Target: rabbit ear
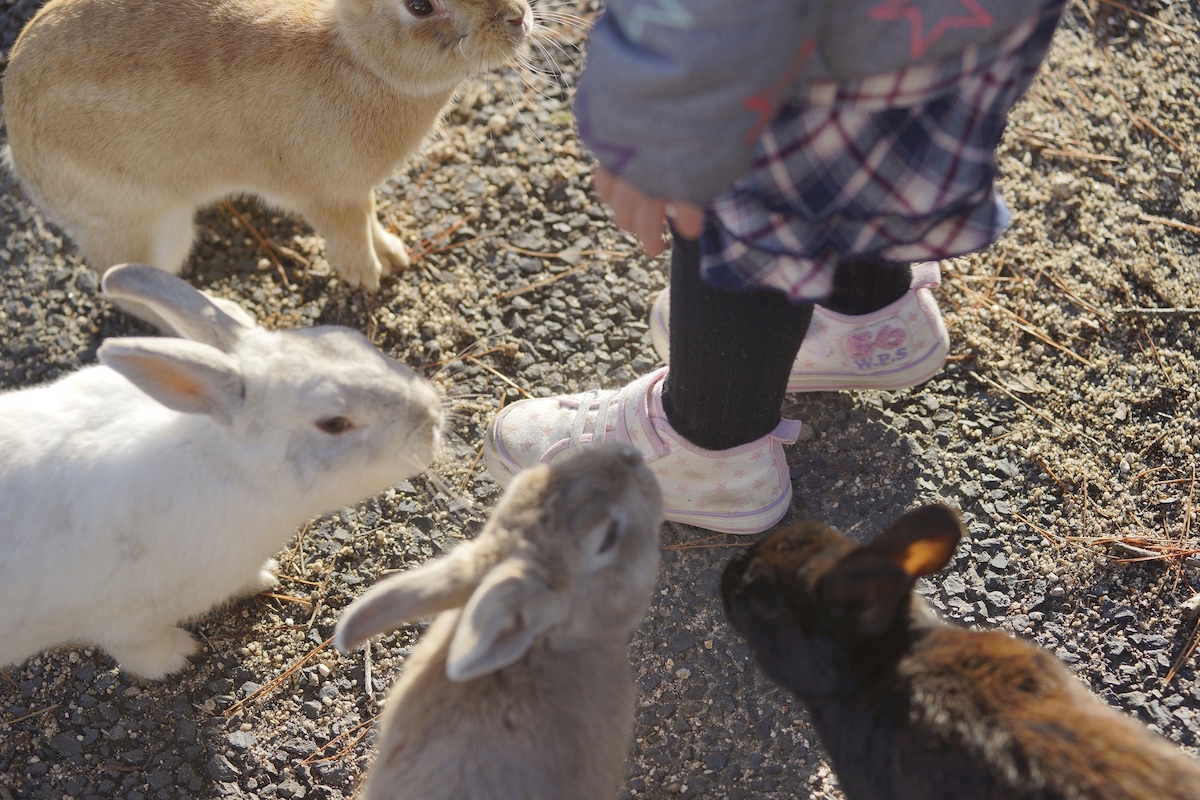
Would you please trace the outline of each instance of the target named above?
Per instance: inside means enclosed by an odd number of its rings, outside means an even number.
[[[447,664],[447,677],[453,681],[469,681],[508,666],[522,657],[538,635],[565,619],[567,612],[567,600],[563,595],[550,589],[518,562],[510,560],[498,566],[481,582],[463,611],[449,649]]]
[[[382,580],[354,601],[342,614],[335,629],[334,644],[340,652],[347,652],[374,635],[391,630],[406,622],[426,617],[444,610],[463,606],[479,582],[479,569],[473,541],[458,546],[448,555],[428,562],[417,568]]]
[[[254,325],[244,324],[247,317],[244,313],[237,318],[225,312],[204,295],[182,279],[150,266],[142,264],[121,264],[110,268],[104,275],[101,282],[103,293],[115,301],[122,301],[134,313],[139,306],[148,309],[178,335],[184,338],[211,345],[225,352],[229,352],[243,332]]]
[[[185,413],[206,414],[228,424],[244,402],[245,387],[240,370],[232,358],[208,345],[176,339],[124,338],[104,341],[97,352],[100,362],[119,373],[164,406]]]
[[[935,504],[916,509],[903,515],[878,536],[866,549],[897,565],[912,579],[939,571],[951,560],[955,549],[962,537],[962,526],[956,512],[947,505]]]
[[[839,616],[846,633],[854,637],[871,637],[879,635],[892,623],[911,590],[913,580],[895,566],[864,556],[864,551],[857,551],[846,558],[820,581],[819,590],[822,600]]]
[[[203,296],[211,303],[230,317],[243,328],[253,328],[257,327],[257,322],[244,308],[233,301],[226,298],[211,295],[206,292],[202,292]]]
[[[821,596],[842,616],[849,633],[870,637],[880,634],[895,620],[899,611],[907,606],[907,599],[917,578],[937,571],[948,563],[961,536],[961,525],[955,512],[947,506],[933,504],[905,514],[868,545],[851,553],[821,580]]]

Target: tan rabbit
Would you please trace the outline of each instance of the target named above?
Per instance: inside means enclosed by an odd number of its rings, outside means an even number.
[[[633,449],[611,443],[518,474],[478,537],[447,556],[381,582],[355,601],[339,620],[334,641],[343,652],[371,636],[428,615],[442,611],[411,656],[389,698],[379,739],[379,755],[366,783],[365,800],[408,798],[427,800],[559,800],[611,800],[617,796],[632,733],[635,694],[628,656],[628,638],[647,610],[657,573],[662,505],[656,478]]]
[[[255,194],[272,204],[300,212],[324,235],[330,263],[349,284],[376,288],[382,275],[409,263],[402,240],[385,229],[375,215],[373,187],[416,150],[459,85],[473,73],[499,65],[522,48],[534,22],[525,0],[50,0],[26,26],[12,50],[3,85],[10,165],[33,200],[69,234],[95,269],[126,261],[149,263],[176,274],[183,268],[194,238],[195,210],[232,194]]]

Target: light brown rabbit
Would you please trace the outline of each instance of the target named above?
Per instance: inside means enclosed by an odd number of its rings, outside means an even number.
[[[28,24],[13,47],[3,83],[9,145],[8,162],[35,203],[75,241],[85,258],[99,271],[117,262],[147,262],[176,274],[183,268],[194,238],[194,214],[198,208],[234,194],[255,194],[272,204],[302,213],[324,236],[330,263],[349,284],[377,288],[381,275],[409,264],[404,244],[376,219],[373,188],[416,150],[459,85],[472,74],[498,65],[521,50],[535,22],[525,0],[50,0]]]
[[[437,612],[441,612],[413,653],[390,696],[382,721],[377,760],[368,777],[364,799],[474,800],[613,800],[619,791],[632,730],[635,695],[628,654],[628,639],[649,605],[660,557],[661,495],[655,478],[635,450],[611,443],[518,474],[478,537],[447,556],[379,583],[351,605],[338,622],[334,641],[343,652],[373,635]]]

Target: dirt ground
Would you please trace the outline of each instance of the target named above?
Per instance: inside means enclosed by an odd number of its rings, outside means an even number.
[[[1034,87],[1015,109],[998,160],[1014,226],[1000,242],[982,253],[945,262],[938,295],[953,345],[943,373],[912,391],[789,395],[785,415],[804,421],[804,434],[788,451],[795,492],[791,517],[818,517],[859,538],[871,536],[907,507],[937,499],[961,507],[971,535],[950,567],[921,589],[938,610],[963,624],[1006,629],[1055,652],[1100,696],[1194,752],[1200,744],[1200,693],[1195,672],[1198,624],[1185,608],[1200,589],[1197,468],[1200,463],[1200,145],[1200,3],[1175,0],[1076,0]],[[386,351],[425,371],[445,387],[453,424],[435,469],[382,495],[312,521],[281,553],[282,590],[219,609],[187,625],[206,645],[187,671],[165,684],[137,685],[96,649],[62,650],[0,671],[0,798],[352,797],[373,757],[372,721],[422,629],[412,625],[353,654],[339,656],[327,643],[339,611],[381,574],[434,557],[477,530],[499,492],[477,458],[483,430],[499,405],[527,396],[621,385],[657,364],[645,325],[649,305],[666,280],[663,263],[647,260],[588,192],[589,161],[571,131],[569,95],[580,55],[566,42],[535,58],[548,72],[531,91],[515,69],[472,80],[448,114],[443,133],[380,189],[382,213],[417,255],[413,268],[370,295],[341,286],[326,263],[321,238],[301,220],[239,200],[201,214],[201,240],[186,274],[195,285],[239,301],[269,327],[338,323],[363,329]],[[840,797],[803,710],[759,674],[719,609],[714,593],[723,564],[745,541],[668,523],[659,593],[630,650],[641,696],[623,797]],[[7,178],[0,188],[0,387],[17,390],[91,362],[102,338],[147,330],[96,297],[97,280],[72,247]],[[33,12],[34,4],[10,2],[3,7],[6,36]],[[589,16],[586,4],[554,6]]]

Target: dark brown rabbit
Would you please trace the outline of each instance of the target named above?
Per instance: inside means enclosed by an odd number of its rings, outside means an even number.
[[[1002,633],[963,630],[939,620],[912,591],[915,580],[947,565],[963,532],[955,511],[937,504],[905,514],[870,544],[861,547],[826,525],[809,521],[775,533],[731,561],[722,578],[721,594],[729,620],[749,643],[766,675],[792,691],[807,708],[848,800],[1195,800],[1200,797],[1200,765],[1167,741],[1094,697],[1052,654]]]

